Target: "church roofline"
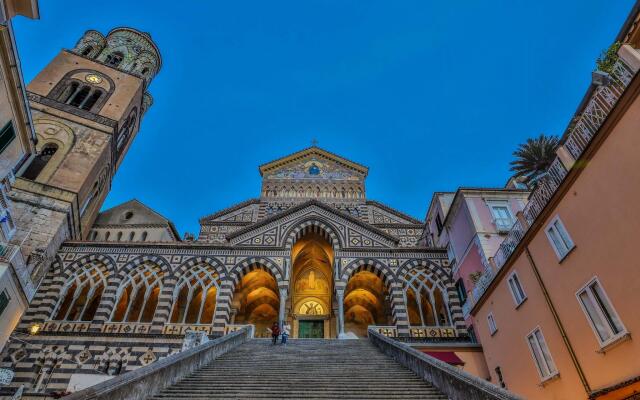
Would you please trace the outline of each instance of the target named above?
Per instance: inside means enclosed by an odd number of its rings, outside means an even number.
[[[399,238],[395,237],[368,223],[366,223],[343,212],[327,205],[315,199],[311,199],[294,207],[292,207],[278,214],[273,215],[263,220],[231,233],[227,234],[227,239],[229,240],[249,232],[255,229],[268,224],[300,210],[313,205],[335,214],[347,220],[377,234],[394,243],[399,243]]]
[[[345,158],[316,146],[312,146],[302,150],[266,163],[259,166],[259,172],[262,177],[267,170],[276,168],[286,163],[302,157],[308,154],[315,152],[328,158],[335,159],[341,163],[361,173],[366,177],[368,173],[368,167]]]
[[[171,220],[166,217],[155,210],[149,206],[135,198],[129,200],[109,208],[103,211],[99,212],[96,218],[96,222],[94,222],[94,226],[99,227],[112,227],[116,225],[112,224],[102,224],[96,223],[100,215],[127,204],[132,203],[136,203],[150,211],[166,221],[170,229],[170,230],[176,241],[181,241],[180,235],[177,229]]]
[[[249,205],[261,203],[259,199],[254,198],[254,199],[245,200],[245,201],[238,203],[209,215],[204,216],[199,219],[199,223],[202,224],[207,222],[207,220],[211,220],[229,213],[240,209]]]
[[[422,225],[424,222],[416,218],[395,209],[387,205],[377,201],[373,200],[367,200],[366,203],[368,205],[373,205],[402,218],[407,219],[413,222],[413,223]]]

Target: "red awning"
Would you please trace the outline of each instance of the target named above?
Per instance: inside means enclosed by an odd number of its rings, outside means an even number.
[[[421,350],[422,352],[439,360],[447,363],[451,365],[463,365],[465,364],[454,352],[450,351],[433,351]]]

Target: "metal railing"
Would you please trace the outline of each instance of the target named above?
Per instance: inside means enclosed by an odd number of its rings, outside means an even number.
[[[610,75],[611,80],[608,85],[600,86],[593,92],[582,112],[570,127],[564,146],[574,160],[578,160],[598,131],[632,79],[635,73],[620,58],[615,64]],[[519,219],[514,223],[493,258],[495,266],[498,270],[502,268],[522,239],[529,228],[540,214],[563,181],[569,172],[560,158],[556,157],[546,172],[535,182],[535,186],[529,197],[527,205],[523,208],[523,215],[526,222],[525,227]],[[497,273],[488,268],[472,290],[472,295],[463,306],[463,315],[468,316],[475,303],[484,293]]]

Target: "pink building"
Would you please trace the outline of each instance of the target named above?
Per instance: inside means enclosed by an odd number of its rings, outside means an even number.
[[[434,194],[426,218],[425,238],[427,245],[446,248],[448,252],[457,291],[463,304],[463,312],[471,333],[474,337],[473,323],[469,316],[469,310],[481,293],[476,290],[476,286],[486,285],[497,270],[491,264],[490,259],[495,253],[516,220],[516,214],[525,207],[530,192],[520,189],[461,188],[454,193],[440,192]]]
[[[640,212],[637,201],[640,190],[640,96],[640,79],[637,75],[640,65],[640,8],[637,4],[616,40],[623,43],[608,73],[596,73],[594,81],[562,138],[557,157],[531,194],[528,202],[492,259],[497,271],[483,288],[471,311],[493,381],[528,399],[617,399],[640,400],[640,344],[636,336],[640,330],[638,311],[640,307],[640,276],[637,265]]]

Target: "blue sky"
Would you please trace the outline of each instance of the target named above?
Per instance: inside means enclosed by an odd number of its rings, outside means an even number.
[[[30,81],[62,48],[72,48],[87,28],[106,32],[115,26],[130,26],[151,33],[162,53],[164,66],[149,88],[155,100],[128,155],[118,171],[104,209],[135,197],[174,221],[180,231],[198,232],[198,218],[260,194],[258,165],[309,146],[315,137],[319,146],[370,167],[366,195],[422,219],[434,191],[452,191],[461,186],[503,186],[509,175],[510,156],[517,144],[538,133],[561,134],[587,88],[596,57],[613,41],[634,2],[630,0],[448,1],[317,0],[299,1],[115,1],[101,2],[40,0],[41,20],[15,19],[15,28],[26,82]]]

